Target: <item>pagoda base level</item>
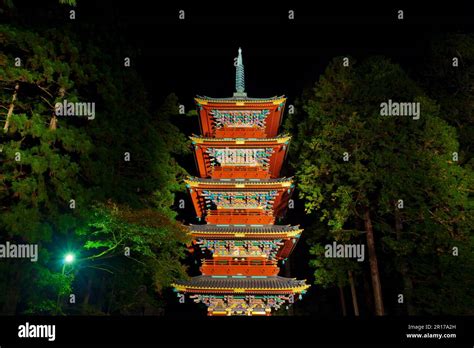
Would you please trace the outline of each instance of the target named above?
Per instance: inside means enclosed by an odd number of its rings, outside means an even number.
[[[226,317],[235,316],[243,316],[252,317],[257,316],[266,317],[270,316],[272,311],[272,307],[259,298],[259,300],[251,299],[238,299],[230,297],[230,299],[218,301],[214,301],[211,306],[208,307],[207,312],[207,316],[228,316]]]
[[[231,276],[202,276],[197,276],[185,281],[180,281],[173,285],[178,296],[184,302],[186,293],[196,303],[204,303],[208,308],[208,316],[269,316],[273,311],[292,304],[304,294],[309,287],[304,280],[297,280],[293,278],[286,278],[278,276],[259,277]]]
[[[191,295],[195,302],[204,302],[208,307],[207,316],[271,316],[273,310],[277,310],[285,303],[285,299],[276,296],[274,297],[270,296],[267,298],[257,298],[253,296],[238,297],[234,296],[225,296],[219,297],[213,296]]]
[[[216,312],[214,313],[210,311],[209,310],[207,316],[217,316],[221,317],[226,316],[271,316],[271,313],[263,313],[265,314],[258,313],[244,314],[229,314],[226,312]]]

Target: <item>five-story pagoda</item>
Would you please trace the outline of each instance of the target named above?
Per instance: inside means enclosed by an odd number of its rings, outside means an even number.
[[[236,91],[231,98],[196,97],[202,136],[191,136],[194,147],[199,176],[187,178],[186,183],[199,219],[205,218],[206,224],[190,225],[189,232],[195,244],[201,249],[203,257],[200,276],[172,284],[180,297],[187,293],[194,301],[206,304],[208,308],[208,315],[220,316],[243,315],[270,315],[272,309],[278,309],[283,303],[292,303],[303,295],[309,286],[304,281],[278,276],[279,270],[278,262],[283,261],[290,255],[302,231],[298,226],[275,225],[275,219],[281,218],[285,214],[294,186],[291,178],[279,178],[280,170],[285,159],[290,137],[278,134],[286,100],[284,96],[261,99],[248,97],[245,91],[244,68],[240,48],[236,66]]]

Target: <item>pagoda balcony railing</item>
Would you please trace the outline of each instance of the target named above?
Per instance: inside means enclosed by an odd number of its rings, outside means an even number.
[[[217,173],[218,172],[240,172],[244,173],[247,172],[251,173],[264,172],[268,172],[270,168],[270,166],[247,166],[239,164],[232,165],[226,164],[222,165],[216,166],[211,167],[213,172]]]
[[[218,138],[266,138],[267,136],[265,129],[257,127],[250,128],[234,127],[222,127],[224,128],[214,129],[215,135]],[[212,134],[207,134],[207,136],[212,137]]]
[[[211,210],[208,212],[208,216],[209,215],[230,216],[237,215],[258,216],[263,215],[272,215],[272,211],[266,211],[262,209],[220,209],[218,210]]]
[[[269,166],[246,166],[238,164],[236,165],[229,165],[224,165],[216,166],[212,167],[212,168],[214,172],[258,172],[262,171],[264,172],[268,172],[269,168]]]
[[[224,260],[205,260],[200,269],[203,275],[226,276],[276,276],[279,271],[276,261],[262,260],[248,260],[244,261]]]
[[[214,260],[205,260],[203,261],[203,265],[229,265],[250,266],[276,266],[279,264],[275,261],[269,260],[219,260],[212,259]]]
[[[272,177],[269,168],[270,167],[254,167],[246,166],[248,167],[240,166],[214,166],[210,172],[210,176],[214,178],[253,178],[264,179]]]

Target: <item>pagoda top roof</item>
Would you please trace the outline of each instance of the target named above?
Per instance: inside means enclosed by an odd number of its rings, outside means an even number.
[[[205,105],[207,102],[224,103],[271,103],[276,105],[280,104],[285,101],[286,101],[286,97],[283,95],[279,96],[275,96],[268,98],[253,98],[249,97],[235,96],[224,98],[216,98],[204,96],[197,95],[195,99],[197,103]]]
[[[189,136],[191,140],[196,143],[213,142],[232,142],[238,144],[242,144],[255,142],[260,143],[286,143],[291,140],[291,136],[286,134],[281,134],[276,137],[272,138],[225,138],[205,137],[198,135]]]
[[[242,224],[205,224],[201,225],[189,225],[190,234],[200,238],[230,239],[255,238],[262,239],[269,238],[267,239],[284,238],[298,238],[303,231],[299,226],[281,225],[268,225],[260,224],[262,225]]]
[[[304,280],[297,280],[294,278],[287,278],[279,276],[268,276],[264,277],[260,276],[205,276],[204,275],[193,277],[189,280],[179,281],[171,285],[179,291],[222,293],[244,293],[263,292],[270,293],[273,291],[280,293],[300,293],[305,291],[309,287]]]
[[[238,178],[217,178],[219,179],[209,178],[190,177],[184,181],[185,183],[192,186],[203,184],[220,185],[224,186],[229,185],[236,185],[236,187],[254,186],[258,186],[260,185],[265,186],[278,185],[282,187],[289,187],[292,185],[293,181],[292,177],[288,178],[284,177],[280,178],[266,178],[258,179],[248,178],[244,179]]]
[[[279,96],[275,96],[267,98],[254,98],[248,97],[245,91],[245,77],[243,60],[242,53],[242,49],[239,47],[237,60],[236,62],[235,91],[232,97],[222,98],[213,98],[205,96],[198,96],[194,99],[198,104],[205,105],[209,102],[213,103],[217,103],[246,104],[266,104],[270,103],[274,105],[280,105],[286,101],[285,95]]]

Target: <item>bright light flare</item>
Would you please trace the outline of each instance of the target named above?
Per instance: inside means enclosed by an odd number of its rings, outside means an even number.
[[[73,254],[69,253],[70,254],[66,254],[64,258],[65,263],[70,264],[75,261],[74,260],[75,258]]]

